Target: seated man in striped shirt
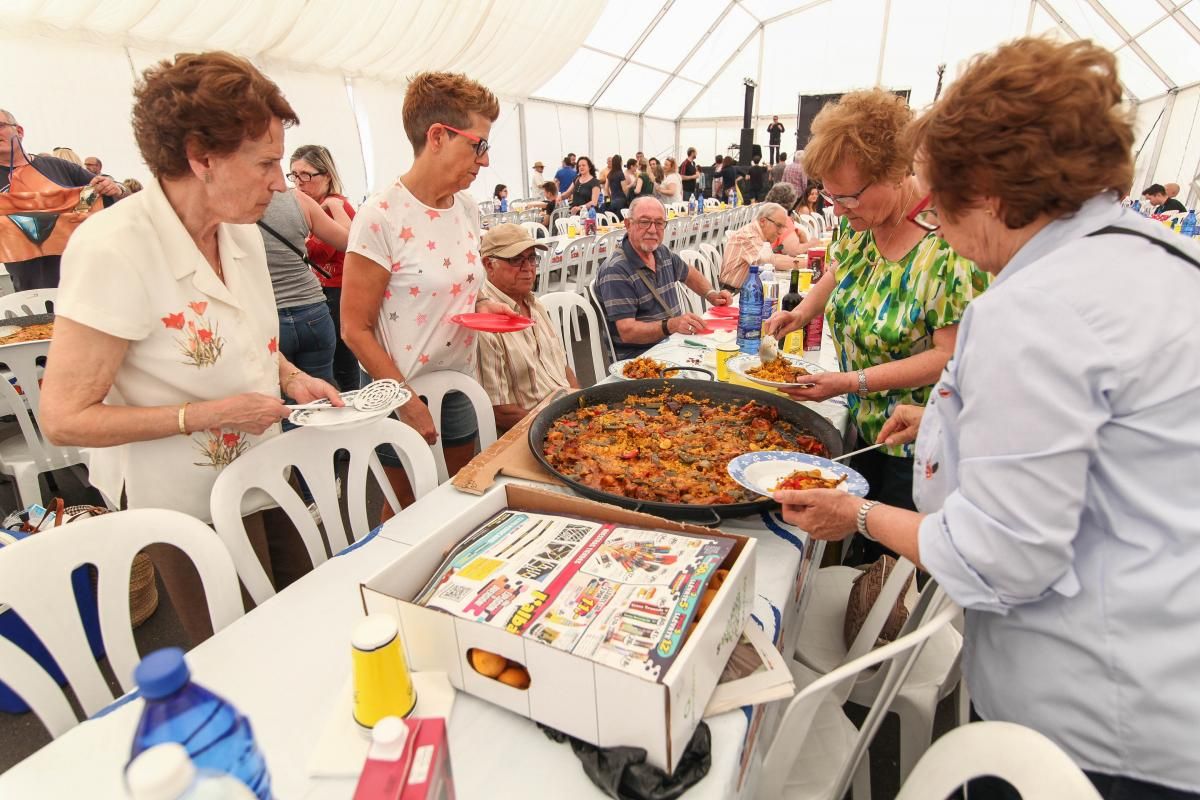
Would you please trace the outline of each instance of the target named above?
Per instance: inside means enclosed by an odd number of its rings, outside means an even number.
[[[567,364],[565,351],[545,309],[532,292],[539,259],[538,250],[547,247],[534,241],[520,225],[508,223],[492,227],[482,238],[480,251],[488,278],[480,290],[480,299],[503,303],[520,315],[534,319],[534,325],[523,330],[509,333],[479,333],[478,338],[478,357],[480,381],[492,401],[497,427],[501,431],[509,429],[522,419],[553,390],[578,388],[577,378]]]
[[[654,197],[639,197],[630,205],[630,213],[625,222],[627,234],[620,246],[598,270],[594,288],[603,306],[610,336],[618,359],[636,357],[673,333],[691,334],[705,328],[703,320],[696,314],[684,312],[677,284],[682,284],[714,305],[725,305],[732,302],[730,292],[715,290],[702,272],[690,267],[663,244],[666,216],[662,203]]]

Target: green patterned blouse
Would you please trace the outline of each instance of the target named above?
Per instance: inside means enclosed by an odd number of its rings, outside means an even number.
[[[841,369],[850,372],[905,358],[932,349],[933,330],[958,323],[970,301],[988,286],[990,277],[971,262],[955,253],[941,237],[931,232],[899,261],[889,261],[880,254],[871,231],[855,232],[844,218],[829,251],[829,259],[835,266],[836,284],[826,308]],[[869,393],[863,399],[852,393],[847,396],[849,408],[864,442],[873,443],[896,404],[925,405],[931,386]],[[888,455],[912,457],[912,445],[881,448]]]

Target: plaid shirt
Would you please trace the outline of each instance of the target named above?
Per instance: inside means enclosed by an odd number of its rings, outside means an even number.
[[[626,236],[620,247],[599,269],[595,284],[597,294],[603,305],[608,329],[618,358],[634,357],[651,348],[654,343],[641,344],[623,343],[617,333],[616,322],[623,319],[635,319],[639,321],[659,321],[681,314],[681,301],[676,284],[686,282],[689,268],[678,255],[671,253],[664,244],[655,250],[655,270],[647,267]],[[665,311],[647,285],[638,277],[639,273],[644,274],[670,309]]]
[[[520,331],[499,334],[480,333],[478,339],[478,363],[480,382],[494,405],[514,404],[526,409],[531,409],[557,388],[569,388],[565,351],[544,307],[532,293],[525,298],[535,325]],[[503,303],[516,312],[522,313],[516,301],[485,280],[479,298]]]

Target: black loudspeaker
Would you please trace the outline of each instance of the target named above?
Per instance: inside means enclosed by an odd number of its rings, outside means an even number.
[[[761,155],[761,147],[754,144],[754,130],[751,128],[743,128],[740,135],[739,162],[740,166],[749,166],[751,162],[751,158],[752,154]]]

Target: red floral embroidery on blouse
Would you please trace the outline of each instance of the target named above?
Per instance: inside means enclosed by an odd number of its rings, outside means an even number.
[[[188,303],[188,307],[195,313],[198,315],[203,315],[207,309],[208,301],[197,301]]]
[[[267,345],[268,350],[271,354],[275,354],[278,350],[277,337],[272,337],[269,341]]]
[[[184,326],[184,316],[182,312],[170,314],[162,318],[162,322],[166,327],[175,329],[182,330]]]

